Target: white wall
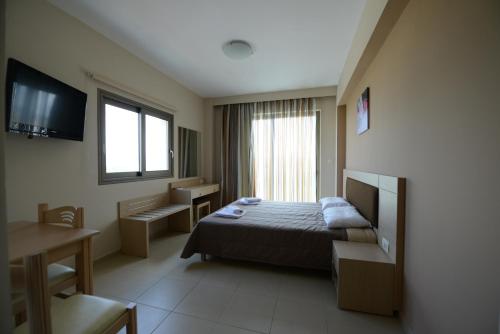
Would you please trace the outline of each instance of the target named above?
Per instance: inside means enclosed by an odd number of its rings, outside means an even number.
[[[316,97],[318,102],[318,106],[321,110],[320,120],[321,124],[320,129],[320,172],[319,193],[320,197],[329,196],[334,196],[336,187],[336,134],[336,100],[335,96],[337,91],[335,86],[324,87],[309,89],[283,91],[244,95],[206,99],[204,107],[205,111],[205,133],[207,134],[204,141],[204,175],[206,179],[212,180],[213,174],[212,166],[214,157],[213,144],[213,106],[218,105],[255,102],[312,97]]]
[[[188,90],[77,20],[44,1],[30,0],[8,0],[7,5],[7,17],[6,52],[8,57],[13,57],[88,93],[84,142],[39,138],[31,140],[15,134],[8,134],[6,140],[6,175],[8,220],[35,219],[37,202],[48,202],[50,206],[69,204],[85,206],[85,225],[102,231],[95,241],[95,255],[98,257],[119,249],[119,233],[117,221],[117,201],[166,191],[168,182],[174,179],[166,179],[98,186],[97,119],[97,85],[84,76],[82,69],[88,69],[175,106],[178,111],[174,116],[174,143],[177,148],[177,126],[183,126],[204,132],[203,100]]]
[[[500,182],[500,112],[497,95],[500,84],[500,2],[496,0],[467,1],[425,0],[411,0],[365,73],[346,98],[347,106],[347,168],[403,177],[407,177],[407,188],[405,270],[405,291],[403,317],[405,324],[415,334],[468,333],[497,333],[500,304],[500,242],[500,213],[498,209]],[[361,135],[356,135],[356,100],[367,86],[370,87],[370,130]]]

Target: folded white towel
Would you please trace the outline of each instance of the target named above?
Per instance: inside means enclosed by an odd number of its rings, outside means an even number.
[[[236,214],[241,214],[245,211],[244,210],[235,205],[229,205],[223,208],[223,209]]]
[[[255,197],[244,197],[240,199],[239,199],[238,203],[244,205],[255,205],[262,201],[260,200],[262,199]]]
[[[234,219],[239,218],[245,214],[245,211],[234,205],[229,205],[215,212],[215,215],[219,217],[229,218],[233,218]]]

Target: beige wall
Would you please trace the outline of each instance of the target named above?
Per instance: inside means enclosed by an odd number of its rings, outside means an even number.
[[[336,124],[336,86],[325,87],[309,89],[284,91],[216,98],[205,100],[205,131],[206,135],[204,143],[204,164],[205,178],[211,181],[213,174],[212,166],[214,157],[213,144],[213,106],[217,105],[252,102],[311,97],[317,97],[318,106],[321,110],[320,120],[321,124],[320,129],[320,161],[319,172],[320,176],[319,189],[319,193],[320,197],[335,195],[336,181],[335,174],[336,176],[336,138],[335,134]]]
[[[159,72],[74,18],[69,16],[46,2],[34,0],[8,0],[7,5],[7,56],[16,58],[81,90],[88,94],[84,142],[39,138],[29,140],[25,137],[8,133],[6,140],[6,164],[8,220],[36,219],[36,203],[46,201],[51,205],[76,204],[84,206],[86,210],[86,226],[100,230],[102,234],[96,239],[95,252],[97,257],[118,250],[120,245],[117,218],[117,202],[126,199],[166,191],[168,182],[173,179],[166,179],[98,186],[97,115],[96,84],[85,77],[81,69],[88,69],[175,106],[178,111],[174,116],[175,134],[175,149],[177,144],[177,126],[183,126],[203,132],[203,100],[193,93]]]
[[[342,73],[339,79],[338,88],[338,97],[342,96],[355,70],[356,66],[360,60],[365,49],[384,9],[388,1],[386,0],[371,0],[366,2],[360,19],[359,24],[350,47],[349,53],[343,68]]]
[[[500,2],[496,0],[467,1],[423,0],[411,0],[407,7],[367,71],[347,98],[347,168],[407,177],[407,200],[405,286],[405,306],[403,317],[409,332],[426,334],[441,333],[498,333],[500,302],[500,241],[499,181],[500,151],[500,110],[497,96],[500,85]],[[371,129],[360,136],[356,135],[355,101],[366,86],[370,86]]]
[[[318,97],[318,106],[321,110],[320,117],[320,162],[319,171],[320,179],[319,186],[319,198],[327,196],[336,196],[336,113],[336,100],[335,96],[330,96],[328,97]]]
[[[7,238],[7,232],[5,204],[5,188],[4,165],[4,109],[4,91],[5,81],[4,82],[5,69],[5,0],[0,0],[0,272],[6,273],[8,269]],[[10,327],[11,321],[9,276],[2,274],[0,277],[0,333],[9,333],[11,329]]]

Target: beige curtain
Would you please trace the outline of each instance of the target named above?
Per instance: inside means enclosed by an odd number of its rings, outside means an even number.
[[[316,100],[312,98],[257,103],[255,112],[253,114],[252,131],[255,183],[255,195],[264,199],[276,201],[315,202],[317,191],[317,115]]]
[[[218,181],[221,187],[220,195],[221,197],[221,204],[225,205],[241,197],[248,196],[254,196],[254,173],[253,168],[251,131],[252,121],[252,115],[255,105],[253,104],[236,104],[232,105],[218,106],[214,108],[215,152],[216,159],[214,166],[214,179]]]
[[[281,201],[316,202],[317,182],[317,119],[316,100],[312,98],[216,106],[214,110],[215,158],[214,165],[214,178],[221,186],[221,203],[224,205],[244,196],[257,196],[268,200]]]

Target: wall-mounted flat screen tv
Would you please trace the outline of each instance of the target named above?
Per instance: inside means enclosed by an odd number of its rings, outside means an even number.
[[[30,137],[35,136],[60,138],[81,141],[83,140],[87,94],[14,59],[10,58],[8,62],[6,85],[6,131],[26,134]]]

